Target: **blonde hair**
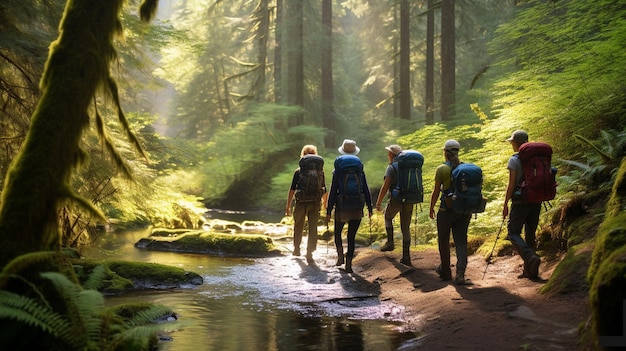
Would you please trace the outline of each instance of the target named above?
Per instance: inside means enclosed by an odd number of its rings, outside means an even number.
[[[303,147],[301,151],[300,157],[303,157],[304,155],[311,154],[317,155],[317,147],[314,145],[309,145],[311,144],[303,146]]]

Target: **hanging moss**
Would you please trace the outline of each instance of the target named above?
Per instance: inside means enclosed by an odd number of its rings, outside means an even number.
[[[69,184],[73,169],[86,159],[86,154],[79,146],[82,133],[89,125],[91,114],[95,118],[104,144],[122,170],[129,172],[104,131],[102,118],[92,106],[99,92],[109,96],[113,103],[120,122],[130,140],[141,150],[137,140],[130,129],[120,106],[116,84],[110,75],[109,67],[116,54],[113,45],[114,38],[123,32],[119,17],[124,0],[69,0],[64,11],[58,39],[52,43],[40,85],[42,96],[32,117],[29,131],[25,141],[7,173],[0,203],[0,264],[5,264],[13,258],[25,253],[59,248],[60,239],[57,224],[58,209],[69,201],[80,206],[96,218],[103,221],[103,217],[90,201],[74,193]]]

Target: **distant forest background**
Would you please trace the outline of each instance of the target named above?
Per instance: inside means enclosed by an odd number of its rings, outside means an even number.
[[[283,212],[289,185],[303,144],[316,144],[325,158],[328,180],[337,151],[344,137],[356,140],[374,196],[381,184],[387,157],[383,146],[393,143],[421,151],[425,156],[424,175],[426,190],[431,191],[435,167],[443,161],[441,147],[447,138],[460,140],[463,160],[480,164],[485,173],[485,193],[490,199],[484,225],[488,228],[498,227],[506,182],[506,161],[512,151],[505,139],[517,128],[527,129],[532,139],[552,143],[559,172],[559,200],[610,184],[624,149],[626,117],[626,4],[620,1],[594,0],[527,1],[519,0],[415,0],[371,1],[353,0],[159,1],[158,20],[146,25],[138,19],[138,1],[132,0],[123,15],[124,40],[115,42],[117,52],[112,74],[119,87],[121,106],[147,157],[137,154],[104,94],[95,99],[92,107],[103,117],[105,134],[122,158],[113,161],[93,124],[81,141],[90,159],[71,179],[72,189],[91,201],[113,223],[175,227],[195,225],[207,208]],[[0,6],[0,185],[25,138],[40,95],[39,84],[51,43],[58,35],[58,27],[66,0],[36,1],[4,0]],[[71,204],[58,213],[65,244],[74,245],[99,224]],[[120,163],[133,180],[120,171]]]

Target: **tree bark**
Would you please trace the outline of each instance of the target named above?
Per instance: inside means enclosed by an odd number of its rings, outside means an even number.
[[[273,73],[274,79],[274,103],[282,103],[282,66],[282,56],[283,52],[282,48],[283,38],[283,0],[276,0],[275,19],[275,37],[274,60],[274,69]]]
[[[434,124],[434,110],[435,106],[434,91],[434,41],[435,32],[434,30],[435,26],[434,21],[435,21],[433,0],[428,0],[427,5],[427,13],[426,54],[426,63],[425,86],[425,122],[427,125]]]
[[[455,0],[442,0],[441,17],[441,107],[441,120],[448,120],[454,116],[455,96]]]
[[[322,79],[321,86],[323,120],[323,125],[326,130],[326,133],[324,142],[325,146],[329,148],[333,146],[337,143],[335,131],[334,96],[333,71],[333,59],[332,36],[332,0],[322,0],[322,21],[324,32],[323,41],[322,39],[321,76]]]
[[[411,116],[411,105],[410,82],[410,26],[409,5],[408,0],[401,0],[400,5],[400,78],[400,118],[410,120]]]

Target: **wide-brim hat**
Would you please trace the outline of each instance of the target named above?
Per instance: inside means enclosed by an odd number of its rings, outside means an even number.
[[[512,135],[506,140],[510,142],[514,141],[518,143],[518,144],[522,144],[528,141],[528,133],[524,130],[517,130],[512,133]]]
[[[345,139],[342,144],[338,149],[339,154],[350,155],[356,155],[360,152],[360,148],[356,146],[356,142],[353,140],[349,139]]]
[[[402,147],[398,145],[390,145],[384,148],[386,149],[386,150],[397,156],[399,153],[403,151]]]

